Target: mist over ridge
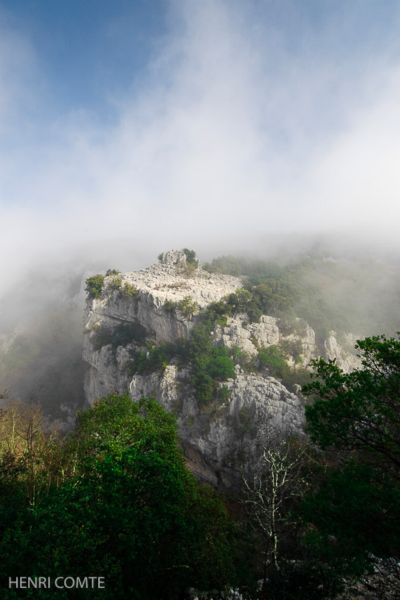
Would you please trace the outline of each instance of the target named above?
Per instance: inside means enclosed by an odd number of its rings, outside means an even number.
[[[400,54],[397,32],[400,8],[392,1],[380,9],[371,2],[317,9],[316,3],[209,0],[201,1],[159,3],[155,25],[148,15],[122,10],[87,21],[88,53],[91,41],[106,47],[101,60],[88,56],[81,68],[73,44],[75,32],[67,22],[63,52],[49,29],[42,44],[39,14],[26,20],[7,1],[0,8],[0,177],[1,253],[0,304],[0,335],[33,334],[34,344],[23,343],[27,367],[19,387],[26,397],[34,373],[41,375],[52,355],[60,366],[80,354],[84,278],[114,267],[126,272],[150,265],[161,251],[171,248],[193,247],[203,263],[224,254],[286,263],[316,260],[319,268],[307,275],[310,284],[318,287],[334,308],[355,315],[357,302],[372,334],[395,329],[399,274],[398,236],[400,179],[397,162],[399,147]],[[79,82],[71,76],[80,77],[81,94],[73,93]],[[323,273],[323,258],[332,269]],[[335,271],[329,261],[338,261]]]
[[[235,240],[285,233],[340,233],[396,242],[399,212],[397,199],[400,185],[395,157],[398,153],[399,54],[397,41],[390,33],[381,41],[376,27],[356,6],[320,14],[318,26],[296,3],[288,2],[280,11],[274,3],[209,1],[166,4],[165,31],[154,42],[143,66],[140,85],[131,86],[135,74],[127,77],[125,91],[110,89],[108,101],[113,117],[105,120],[89,106],[56,107],[49,82],[45,82],[45,58],[16,19],[3,18],[1,26],[4,39],[2,54],[3,100],[0,104],[0,122],[5,132],[0,147],[2,239],[1,254],[13,247],[13,259],[4,265],[2,284],[17,277],[19,270],[46,263],[49,256],[69,257],[84,247],[93,261],[100,245],[115,245],[114,239],[135,239],[138,247],[178,247],[190,243],[194,248],[234,246]],[[365,27],[365,39],[356,36],[349,42],[359,19]],[[394,27],[400,11],[388,8]],[[344,35],[344,47],[333,40]]]

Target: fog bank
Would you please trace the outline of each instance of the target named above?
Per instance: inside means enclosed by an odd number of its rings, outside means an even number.
[[[169,3],[167,34],[157,39],[139,87],[132,88],[128,77],[124,93],[110,99],[114,117],[101,124],[87,106],[57,113],[54,106],[46,113],[48,97],[41,58],[16,25],[2,19],[0,124],[4,134],[0,146],[0,172],[2,179],[0,252],[3,257],[1,291],[25,269],[80,253],[95,262],[99,250],[129,239],[138,253],[157,255],[161,248],[193,246],[202,251],[211,246],[221,253],[238,241],[261,239],[273,234],[338,233],[394,240],[398,231],[400,178],[396,162],[400,149],[398,104],[400,100],[398,41],[390,33],[400,13],[393,8],[391,29],[383,42],[363,15],[361,4],[338,3],[338,9],[324,12],[318,24],[296,3],[287,2],[280,13],[273,2],[190,1]],[[366,30],[351,45],[348,38],[360,19]]]

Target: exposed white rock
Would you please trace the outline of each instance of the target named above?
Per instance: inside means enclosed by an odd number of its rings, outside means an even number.
[[[289,332],[283,332],[279,327],[279,319],[271,316],[263,315],[257,323],[249,323],[246,315],[239,315],[233,318],[229,318],[226,326],[217,328],[216,339],[222,341],[224,345],[230,348],[236,346],[250,356],[256,356],[259,350],[274,345],[282,345],[288,356],[288,363],[292,366],[299,364],[303,366],[308,366],[311,360],[318,355],[314,330],[307,324],[300,319],[296,320],[294,328]]]
[[[193,395],[186,379],[187,373],[178,371],[174,365],[165,368],[164,374],[154,373],[148,376],[135,375],[130,382],[130,394],[135,401],[144,396],[155,397],[164,407],[177,415],[180,436],[190,465],[200,477],[214,484],[218,483],[228,487],[240,481],[242,469],[247,469],[257,462],[262,441],[259,433],[269,430],[301,432],[304,420],[303,404],[298,396],[290,392],[276,379],[256,374],[245,374],[238,367],[236,379],[228,380],[225,385],[230,392],[229,398],[217,406],[200,408]]]
[[[258,347],[267,347],[271,345],[279,344],[281,335],[277,324],[278,320],[272,316],[262,315],[258,323],[250,323],[247,328]]]
[[[88,366],[85,379],[85,394],[86,398],[90,403],[111,393],[126,393],[128,388],[130,379],[127,372],[127,366],[130,360],[129,348],[117,347],[115,354],[109,345],[101,347],[98,351],[94,351],[87,337],[84,344],[83,358],[86,362]]]
[[[172,411],[176,410],[179,399],[179,393],[177,377],[178,372],[175,365],[168,365],[165,369],[163,374],[155,373],[146,376],[136,375],[132,378],[129,384],[129,392],[133,399],[138,400],[143,397],[156,397],[159,401],[167,410]]]
[[[252,331],[250,328],[245,325],[246,319],[246,315],[240,315],[236,317],[228,319],[225,327],[217,327],[215,334],[215,339],[222,342],[227,348],[239,347],[244,352],[245,352],[251,356],[257,355],[258,350],[254,342]]]
[[[350,334],[345,335],[344,346],[348,347],[345,349],[338,341],[335,332],[331,331],[328,337],[324,343],[327,358],[330,360],[335,360],[338,365],[346,372],[349,372],[360,367],[361,363],[360,358],[353,353],[348,352],[348,348],[353,348],[356,341],[356,337]]]

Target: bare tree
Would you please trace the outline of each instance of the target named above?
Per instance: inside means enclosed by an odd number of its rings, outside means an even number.
[[[307,484],[302,473],[304,467],[306,455],[306,444],[298,438],[290,437],[285,437],[274,431],[269,431],[267,438],[268,442],[263,447],[260,461],[252,476],[243,478],[244,488],[244,502],[248,509],[249,515],[255,526],[262,536],[265,544],[264,571],[264,587],[267,577],[267,573],[271,568],[276,571],[280,571],[280,562],[281,538],[291,525],[289,514],[290,507],[294,499],[303,493]]]

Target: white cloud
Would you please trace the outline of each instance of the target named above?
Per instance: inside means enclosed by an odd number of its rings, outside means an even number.
[[[44,262],[85,247],[89,253],[97,253],[101,240],[108,240],[111,255],[118,256],[115,239],[132,238],[132,245],[155,254],[169,246],[191,245],[203,250],[210,244],[221,251],[239,237],[251,239],[266,232],[363,230],[395,235],[400,216],[400,172],[395,161],[400,151],[398,66],[383,56],[370,61],[368,71],[357,72],[353,64],[304,55],[292,55],[272,27],[253,22],[237,2],[176,2],[171,22],[176,25],[149,69],[149,76],[139,95],[118,99],[119,117],[115,125],[95,126],[83,113],[60,116],[56,122],[40,119],[41,135],[35,122],[23,148],[16,148],[9,136],[0,151],[0,171],[5,177],[0,205],[2,229],[0,252],[7,260],[2,272],[4,282],[34,261]],[[0,44],[0,124],[7,121],[12,96],[39,95],[41,84],[35,88],[23,65],[34,62],[25,44],[13,41],[17,51],[9,62],[10,48]],[[18,104],[23,123],[27,122],[24,106]]]

